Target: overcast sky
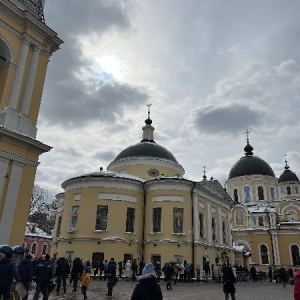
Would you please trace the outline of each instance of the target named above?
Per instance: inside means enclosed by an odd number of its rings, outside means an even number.
[[[300,2],[296,0],[226,0],[131,0],[125,1],[83,0],[47,0],[45,9],[46,24],[58,33],[64,44],[51,58],[48,68],[38,125],[38,140],[53,147],[51,151],[41,156],[35,182],[54,194],[62,192],[61,183],[69,178],[105,168],[126,147],[139,142],[142,138],[142,128],[147,117],[147,104],[152,102],[151,115],[155,129],[155,141],[173,153],[186,172],[185,178],[197,181],[202,179],[204,165],[209,179],[212,175],[223,185],[233,164],[243,155],[246,142],[245,130],[250,130],[250,143],[254,148],[254,154],[268,162],[278,177],[284,169],[284,157],[285,153],[291,170],[300,175],[299,133],[300,129]]]

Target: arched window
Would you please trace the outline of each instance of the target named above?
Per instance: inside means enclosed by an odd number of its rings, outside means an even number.
[[[259,226],[264,226],[264,220],[262,216],[259,216],[258,220],[259,224]]]
[[[264,191],[262,186],[259,186],[257,190],[258,192],[258,199],[260,200],[264,200]]]
[[[263,244],[260,247],[261,260],[261,264],[269,264],[268,251],[267,246]]]
[[[275,194],[274,187],[270,187],[270,189],[271,201],[274,202],[275,200]]]
[[[244,189],[244,198],[245,202],[250,202],[251,200],[250,188],[249,186],[245,186]]]
[[[292,259],[292,263],[295,267],[296,266],[300,265],[300,261],[299,248],[297,245],[293,244],[292,246],[291,244],[291,251]]]
[[[243,211],[239,210],[236,212],[236,224],[239,225],[243,225],[244,223],[244,216]]]
[[[31,254],[35,255],[37,250],[37,244],[35,243],[33,243],[31,247]]]
[[[291,195],[291,187],[288,186],[286,189],[287,191],[287,195]]]
[[[238,203],[238,190],[236,189],[234,189],[234,202],[237,203]]]
[[[299,194],[299,190],[298,185],[295,185],[295,194]]]

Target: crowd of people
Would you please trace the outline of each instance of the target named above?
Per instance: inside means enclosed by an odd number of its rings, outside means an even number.
[[[23,297],[23,300],[27,300],[32,281],[36,282],[33,300],[38,300],[41,295],[43,295],[43,300],[47,300],[50,293],[54,290],[57,294],[67,292],[68,282],[75,293],[80,288],[84,300],[87,299],[88,286],[91,280],[103,280],[107,282],[107,296],[112,296],[113,288],[119,280],[133,281],[137,282],[131,300],[144,299],[162,300],[161,280],[165,281],[167,290],[172,290],[174,285],[178,282],[189,283],[203,281],[207,283],[211,280],[216,283],[222,283],[225,296],[225,300],[231,299],[235,300],[235,283],[241,281],[246,281],[249,277],[253,282],[263,279],[263,272],[258,272],[253,265],[249,271],[246,267],[240,266],[231,266],[224,264],[212,264],[206,263],[201,271],[199,264],[195,266],[187,261],[179,262],[170,261],[162,264],[158,261],[154,263],[137,262],[136,259],[116,263],[114,259],[99,261],[96,259],[91,262],[77,257],[72,262],[63,257],[56,260],[47,255],[43,258],[37,259],[33,259],[31,255],[26,255],[24,259],[17,265],[13,262],[11,253],[6,253],[4,257],[0,253],[0,298],[2,294],[5,300],[11,299],[11,292],[13,279],[17,282],[21,282],[27,291],[27,295]],[[268,273],[264,273],[272,283],[281,283],[285,287],[287,283],[295,284],[294,293],[295,300],[300,300],[300,270],[294,273],[292,269],[278,268],[269,267]]]

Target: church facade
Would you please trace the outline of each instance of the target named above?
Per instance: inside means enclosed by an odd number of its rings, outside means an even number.
[[[154,129],[149,113],[143,128],[143,139],[135,145],[127,147],[108,165],[107,170],[86,174],[69,179],[62,183],[64,192],[57,195],[59,206],[53,238],[52,254],[57,257],[66,256],[71,261],[74,257],[103,260],[112,257],[117,261],[125,261],[135,259],[139,261],[164,263],[171,260],[181,262],[186,261],[202,267],[208,260],[211,264],[229,262],[234,264],[235,250],[232,246],[231,229],[231,216],[230,209],[233,203],[231,199],[220,184],[214,180],[191,181],[184,178],[184,170],[172,153],[154,141]]]
[[[227,191],[234,201],[234,206],[232,210],[232,233],[234,244],[244,247],[243,253],[243,257],[237,260],[238,265],[243,265],[247,264],[256,266],[262,270],[266,271],[269,266],[277,267],[282,266],[293,268],[300,265],[300,183],[298,178],[295,173],[290,170],[287,161],[283,172],[278,179],[269,164],[258,157],[253,155],[253,149],[247,138],[247,144],[245,148],[245,156],[239,159],[230,171],[227,183]]]
[[[49,57],[57,50],[62,42],[54,31],[46,25],[43,13],[44,1],[36,0],[9,0],[0,2],[0,138],[0,244],[23,245],[24,235],[31,199],[32,190],[40,154],[50,151],[51,147],[36,140],[37,121]]]

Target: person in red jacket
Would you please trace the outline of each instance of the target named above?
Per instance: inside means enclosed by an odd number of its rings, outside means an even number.
[[[300,270],[296,271],[296,272],[294,276],[294,299],[296,300],[300,300]]]

